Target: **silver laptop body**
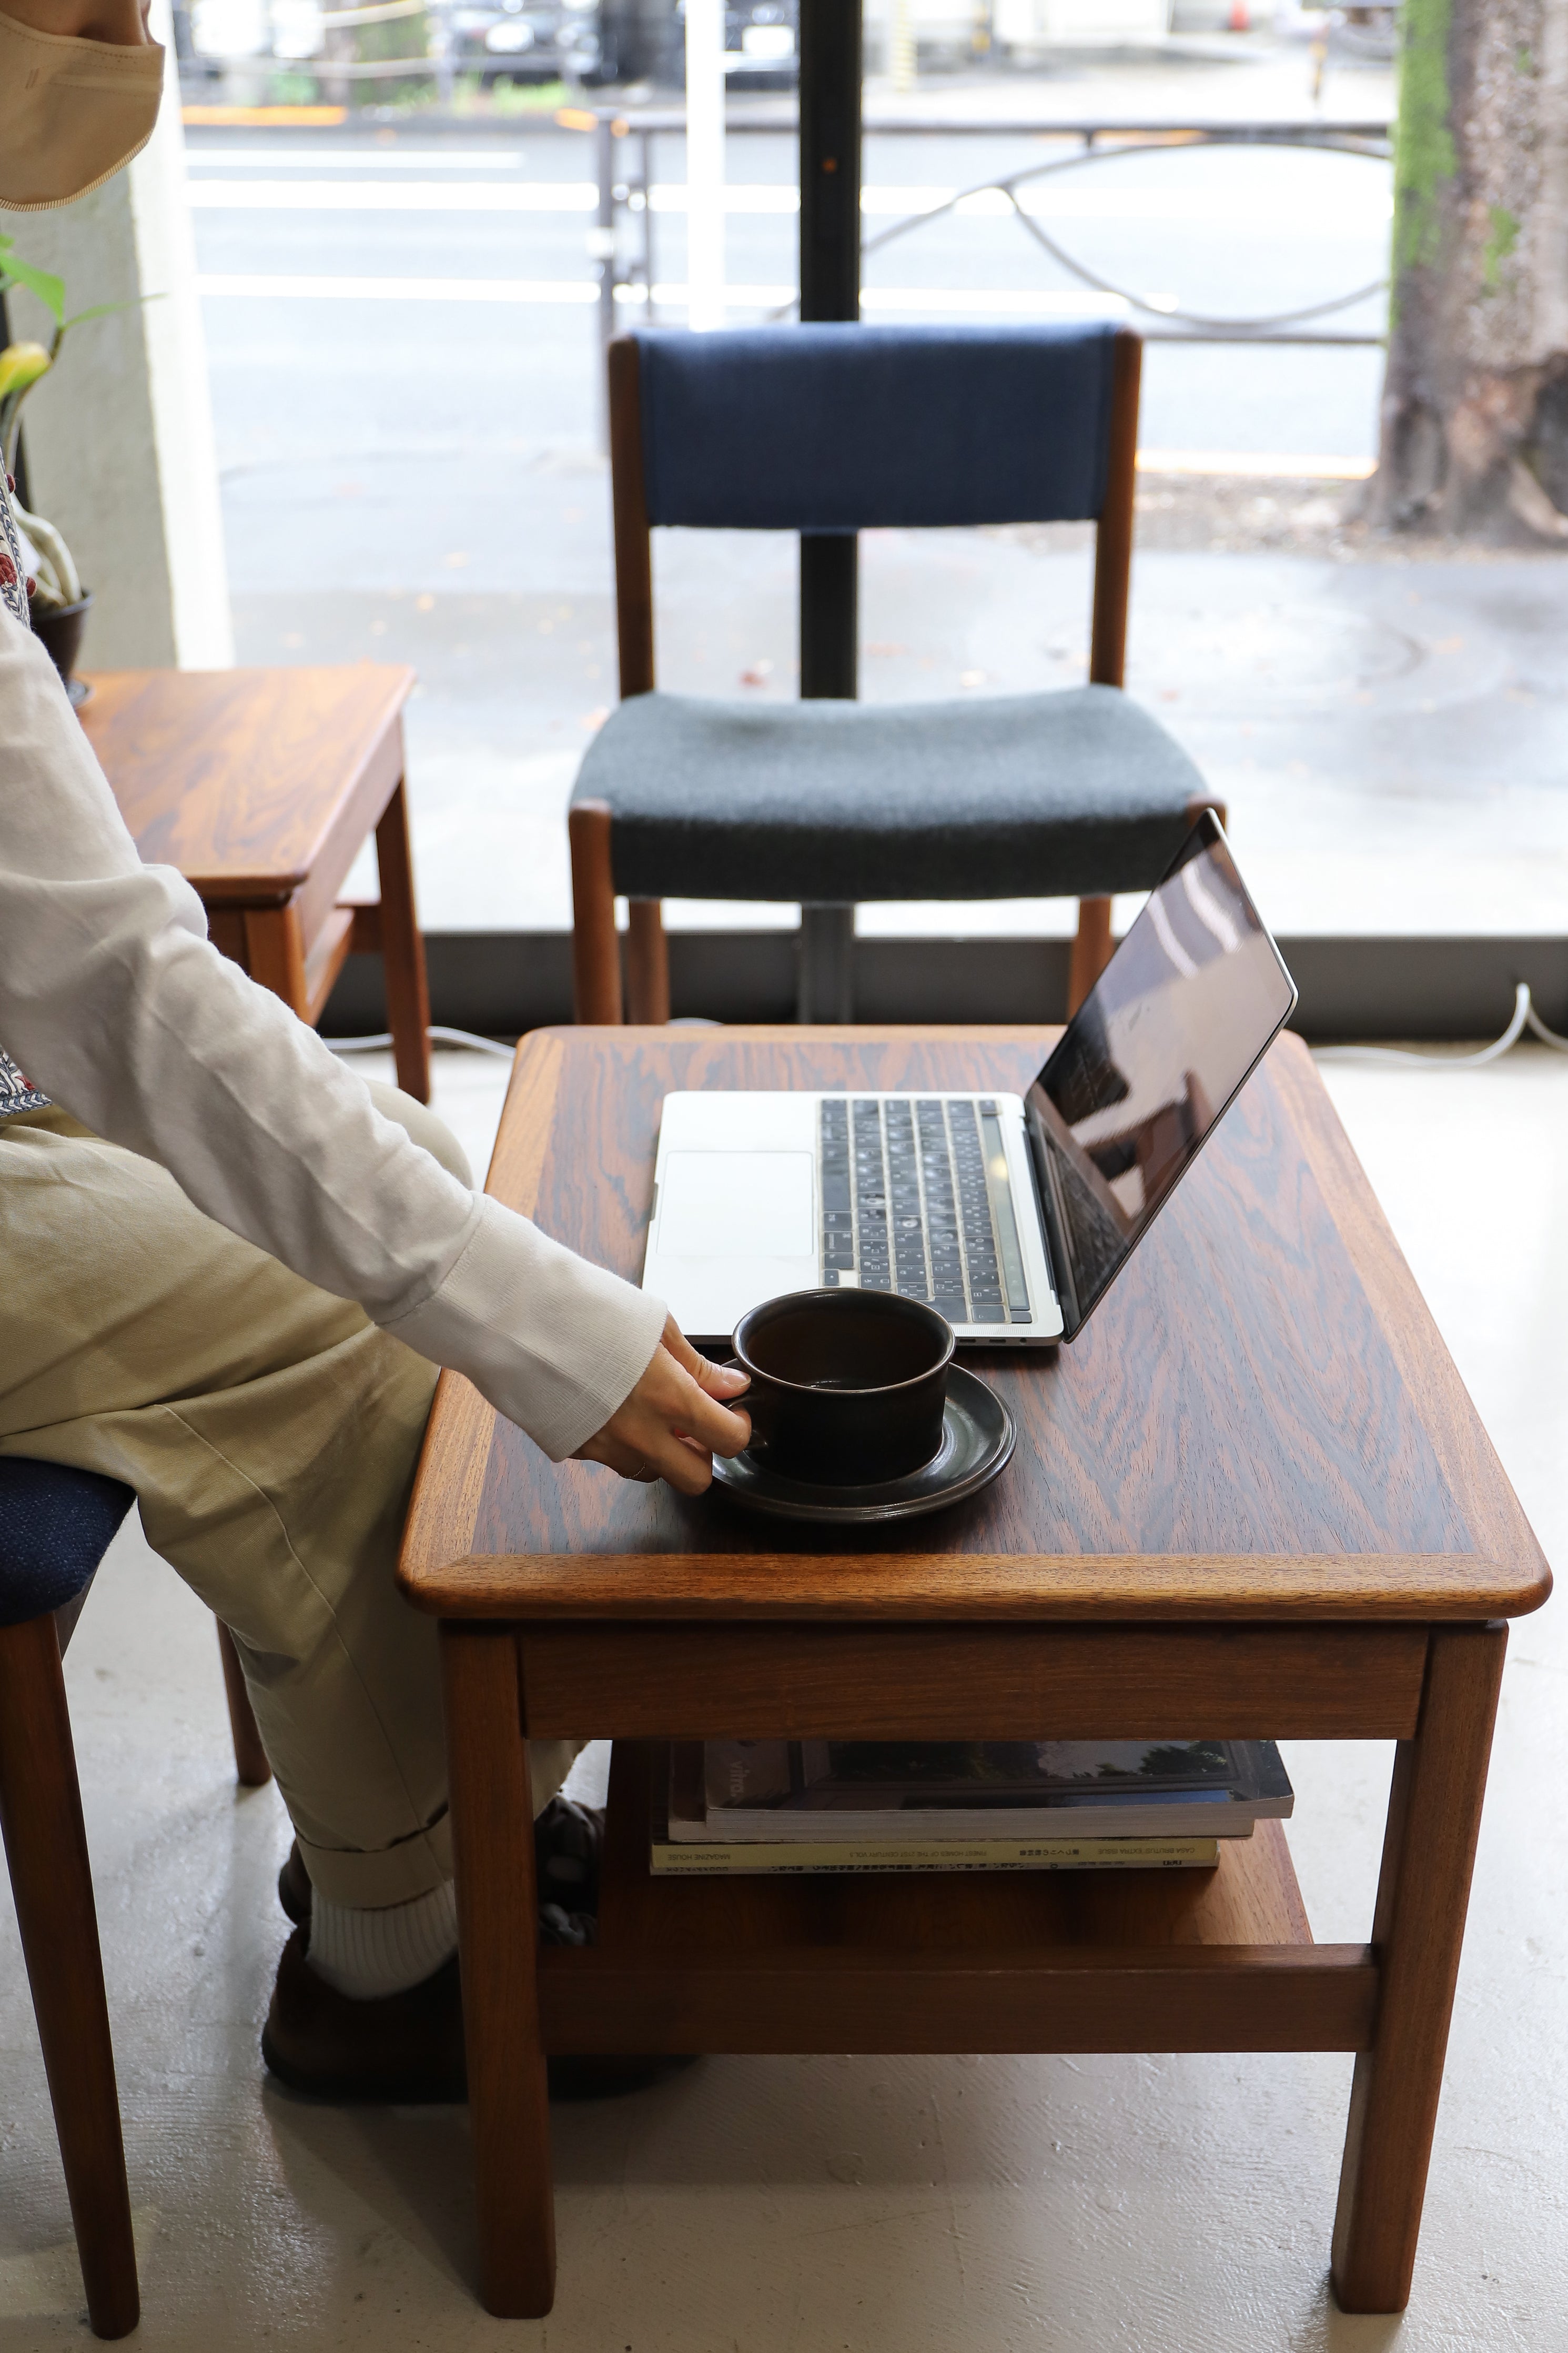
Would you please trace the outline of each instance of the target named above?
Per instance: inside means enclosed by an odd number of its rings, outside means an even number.
[[[936,1305],[963,1344],[1045,1347],[1075,1336],[1296,1004],[1295,987],[1240,879],[1217,819],[1205,813],[1025,1096],[1005,1093],[700,1091],[671,1092],[663,1102],[643,1287],[663,1298],[688,1336],[701,1344],[725,1340],[749,1307],[788,1292],[827,1286],[895,1290]]]

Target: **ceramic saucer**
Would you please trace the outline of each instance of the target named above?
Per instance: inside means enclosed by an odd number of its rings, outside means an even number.
[[[734,1503],[763,1514],[796,1522],[845,1525],[868,1525],[912,1518],[943,1509],[978,1492],[1003,1470],[1015,1449],[1016,1427],[1007,1407],[977,1376],[955,1364],[950,1371],[942,1442],[931,1462],[900,1479],[873,1485],[821,1485],[787,1478],[742,1455],[731,1460],[714,1458],[715,1486]]]

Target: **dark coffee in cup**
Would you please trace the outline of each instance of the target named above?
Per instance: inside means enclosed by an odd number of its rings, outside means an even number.
[[[752,1419],[752,1456],[783,1476],[826,1485],[874,1484],[903,1477],[930,1462],[942,1445],[947,1377],[954,1348],[952,1330],[942,1316],[926,1304],[890,1293],[826,1288],[784,1295],[752,1309],[736,1326],[732,1342],[736,1358],[751,1378],[751,1388],[739,1402]]]

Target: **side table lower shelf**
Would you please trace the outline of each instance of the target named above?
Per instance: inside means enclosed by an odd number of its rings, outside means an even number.
[[[658,1744],[615,1744],[597,1947],[542,1951],[538,1977],[542,2042],[549,2052],[865,2052],[1361,2050],[1370,2046],[1378,1990],[1378,1964],[1368,1946],[1314,1946],[1281,1826],[1264,1822],[1250,1839],[1224,1841],[1215,1871],[661,1880],[648,1870],[649,1794],[667,1753]]]

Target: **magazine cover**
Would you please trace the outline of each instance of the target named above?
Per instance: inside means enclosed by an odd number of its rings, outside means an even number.
[[[1271,1742],[1136,1739],[1093,1742],[946,1743],[715,1741],[704,1744],[703,1787],[708,1833],[727,1838],[974,1836],[983,1817],[996,1816],[996,1832],[1010,1834],[1242,1835],[1258,1819],[1289,1817],[1294,1799],[1277,1748]]]
[[[924,1873],[1213,1870],[1219,1861],[1220,1841],[1213,1835],[1138,1837],[1058,1834],[1046,1838],[1018,1837],[1013,1817],[984,1817],[981,1836],[970,1838],[917,1836],[866,1841],[841,1836],[841,1818],[812,1817],[809,1838],[731,1840],[707,1823],[701,1744],[677,1744],[669,1749],[667,1804],[654,1788],[650,1868],[655,1877]]]

